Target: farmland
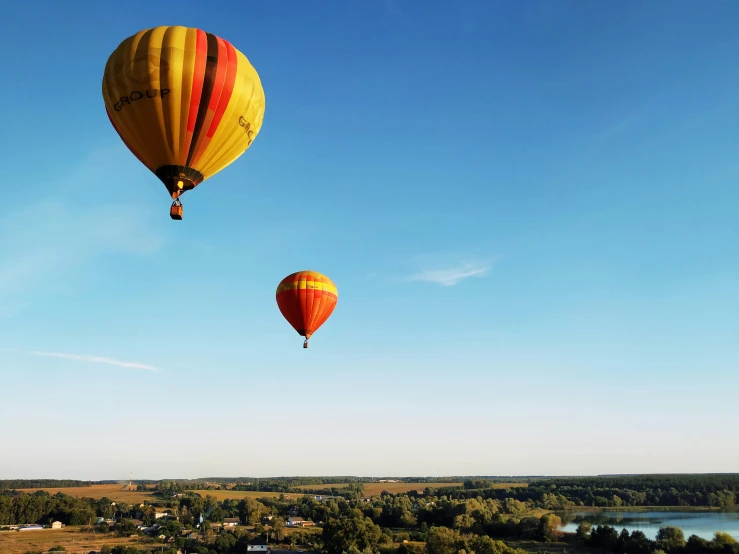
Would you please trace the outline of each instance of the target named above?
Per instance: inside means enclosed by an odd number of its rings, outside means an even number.
[[[51,488],[21,489],[21,491],[30,494],[40,490],[46,491],[53,495],[59,492],[71,496],[98,499],[105,497],[117,502],[125,502],[131,504],[140,503],[154,498],[153,493],[149,492],[128,490],[127,486],[124,490],[122,484],[104,484],[79,487]]]
[[[125,502],[131,504],[142,503],[147,500],[152,501],[156,498],[152,491],[141,491],[129,490],[121,484],[104,484],[78,487],[20,489],[24,492],[30,494],[42,489],[53,495],[59,492],[79,498],[85,497],[95,499],[106,497],[116,502]],[[383,490],[393,494],[403,493],[413,490],[422,490],[428,486],[433,488],[450,487],[461,487],[463,483],[388,483],[370,482],[364,484],[365,496],[379,495]],[[281,493],[277,492],[254,491],[214,490],[196,490],[190,492],[195,492],[204,497],[209,495],[214,497],[218,500],[269,497],[279,497]],[[348,483],[338,483],[322,485],[306,485],[297,487],[304,491],[346,487]],[[493,488],[525,487],[526,483],[494,483]],[[297,497],[300,493],[285,493],[286,498]]]
[[[0,551],[4,554],[19,554],[31,551],[40,551],[45,552],[51,548],[58,545],[64,546],[67,553],[72,554],[84,553],[86,554],[92,550],[98,551],[105,544],[112,546],[123,544],[133,545],[139,543],[136,538],[118,538],[112,535],[102,535],[93,533],[81,532],[79,527],[71,527],[59,530],[43,529],[45,530],[20,532],[16,531],[0,531]]]
[[[253,499],[267,497],[274,498],[279,497],[281,493],[277,492],[255,491],[214,490],[196,490],[187,492],[199,493],[204,499],[207,496],[214,496],[219,502],[227,499],[238,499],[251,498]],[[284,493],[286,498],[296,498],[300,495],[293,493]]]

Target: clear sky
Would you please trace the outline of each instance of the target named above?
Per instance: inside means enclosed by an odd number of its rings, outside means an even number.
[[[723,1],[364,1],[344,2],[164,1],[127,4],[68,0],[3,4],[0,160],[3,170],[0,223],[0,478],[43,477],[102,479],[221,476],[318,475],[481,475],[739,471],[739,69],[739,3]],[[169,220],[170,200],[163,185],[125,147],[105,116],[100,84],[107,57],[125,37],[157,24],[195,26],[228,39],[249,58],[261,76],[266,95],[265,125],[246,155],[184,197],[185,220]],[[326,273],[339,286],[339,303],[331,319],[313,336],[309,350],[277,310],[274,288],[285,275],[304,268]]]

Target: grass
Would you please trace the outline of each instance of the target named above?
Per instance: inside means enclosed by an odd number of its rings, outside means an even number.
[[[46,491],[53,495],[59,492],[76,497],[84,497],[98,499],[105,497],[117,502],[125,502],[131,504],[143,503],[146,500],[151,500],[155,498],[152,492],[136,491],[129,491],[127,484],[124,491],[121,489],[125,486],[121,484],[106,485],[95,485],[79,487],[20,489],[23,492],[30,494],[37,491],[42,490]]]
[[[68,554],[86,554],[92,550],[99,551],[102,546],[106,544],[113,546],[122,544],[135,545],[139,548],[143,548],[136,538],[120,538],[106,534],[85,533],[81,532],[79,527],[70,527],[59,530],[44,530],[20,532],[16,531],[0,531],[0,551],[4,554],[20,554],[31,551],[39,551],[46,552],[51,548],[58,545],[64,546]]]

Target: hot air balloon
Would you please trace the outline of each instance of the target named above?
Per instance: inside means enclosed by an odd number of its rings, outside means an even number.
[[[301,336],[305,337],[303,348],[308,348],[308,341],[313,333],[330,317],[337,303],[338,297],[338,291],[334,283],[326,276],[314,271],[305,270],[294,273],[284,278],[279,284],[276,291],[276,298],[279,309],[285,318]]]
[[[103,96],[108,117],[125,145],[138,159],[164,183],[173,201],[170,212],[172,219],[182,220],[182,205],[179,197],[229,165],[247,150],[261,129],[265,107],[265,97],[259,76],[246,57],[226,40],[198,29],[179,26],[161,26],[141,31],[124,40],[110,56],[106,64],[102,85]]]

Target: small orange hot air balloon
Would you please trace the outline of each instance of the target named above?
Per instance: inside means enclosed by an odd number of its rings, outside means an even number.
[[[281,313],[299,334],[305,337],[303,348],[308,348],[308,341],[313,333],[330,317],[337,303],[338,297],[338,291],[331,279],[321,273],[306,270],[294,273],[284,278],[277,287],[276,294],[276,300]]]

